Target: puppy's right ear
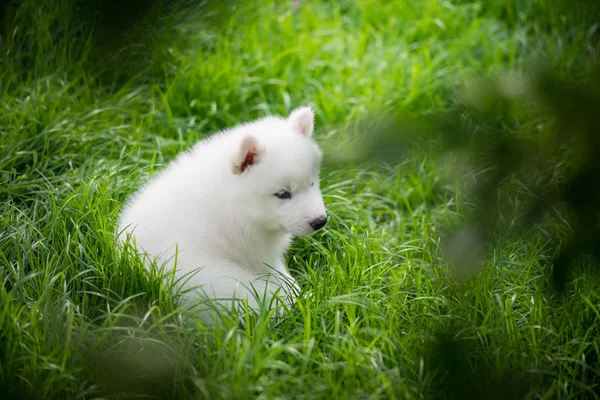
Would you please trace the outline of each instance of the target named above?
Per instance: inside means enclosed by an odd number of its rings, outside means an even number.
[[[301,107],[296,109],[292,112],[288,118],[289,123],[290,123],[293,130],[305,136],[309,137],[312,135],[314,128],[314,114],[313,110],[309,107]]]
[[[250,168],[258,162],[263,151],[254,137],[250,135],[243,138],[238,151],[232,161],[232,167],[233,173],[239,175]]]

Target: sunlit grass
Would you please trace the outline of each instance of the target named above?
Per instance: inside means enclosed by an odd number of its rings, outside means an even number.
[[[249,317],[243,327],[234,314],[222,326],[208,328],[179,312],[177,295],[167,288],[157,267],[148,272],[133,252],[117,252],[114,239],[115,223],[124,199],[145,179],[180,152],[209,133],[269,113],[285,114],[298,105],[311,104],[317,115],[316,139],[328,150],[364,137],[366,133],[364,120],[392,108],[423,119],[460,104],[463,86],[469,79],[503,72],[526,73],[539,59],[551,63],[568,79],[584,80],[595,51],[591,15],[551,2],[469,2],[303,1],[297,11],[291,2],[258,2],[223,11],[191,6],[164,16],[142,43],[134,43],[110,59],[119,79],[109,80],[94,52],[90,27],[69,18],[70,1],[60,0],[53,6],[24,0],[17,19],[9,19],[0,38],[0,250],[0,378],[3,393],[44,398],[97,397],[140,393],[173,398],[444,398],[445,381],[433,352],[442,334],[449,331],[473,353],[467,365],[478,384],[510,390],[506,378],[526,382],[528,396],[536,398],[593,397],[598,390],[598,339],[600,300],[595,281],[586,278],[587,260],[581,260],[583,273],[565,300],[549,296],[547,274],[551,258],[547,237],[539,233],[530,241],[499,240],[479,277],[462,286],[447,279],[440,252],[442,228],[457,222],[470,205],[447,177],[449,160],[427,150],[413,150],[396,166],[393,161],[326,166],[322,178],[324,196],[331,218],[324,233],[295,241],[287,261],[304,292],[286,316],[270,321],[267,313]],[[526,131],[532,124],[519,109],[511,109],[501,127],[512,134]]]

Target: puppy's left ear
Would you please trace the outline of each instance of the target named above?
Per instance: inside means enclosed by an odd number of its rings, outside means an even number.
[[[253,166],[258,163],[264,150],[257,141],[255,137],[251,135],[247,135],[242,140],[239,146],[239,148],[232,161],[232,170],[235,175],[240,175]]]
[[[288,120],[293,130],[305,136],[309,137],[312,135],[314,128],[314,114],[313,110],[309,107],[301,107],[291,112]]]

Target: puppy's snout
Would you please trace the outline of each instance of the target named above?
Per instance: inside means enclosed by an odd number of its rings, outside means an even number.
[[[310,222],[311,227],[315,230],[315,231],[320,229],[324,226],[326,225],[328,219],[326,215],[323,215],[319,217]]]

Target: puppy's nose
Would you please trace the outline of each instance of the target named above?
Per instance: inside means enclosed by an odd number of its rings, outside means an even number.
[[[310,222],[311,227],[316,231],[317,230],[321,229],[326,224],[328,219],[326,215],[323,215]]]

